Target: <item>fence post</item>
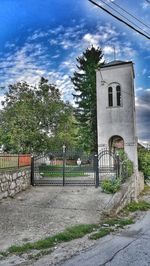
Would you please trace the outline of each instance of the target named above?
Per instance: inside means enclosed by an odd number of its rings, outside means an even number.
[[[117,178],[119,178],[120,174],[120,163],[119,154],[116,155],[117,161]]]
[[[19,166],[20,155],[18,153],[18,169],[20,165]]]
[[[95,175],[96,180],[95,184],[95,188],[98,188],[99,184],[99,173],[98,160],[98,154],[95,154],[94,157],[94,161]]]
[[[34,156],[31,156],[31,185],[34,186]]]

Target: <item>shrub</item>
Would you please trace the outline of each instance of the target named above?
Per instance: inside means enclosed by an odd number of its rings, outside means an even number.
[[[101,186],[103,191],[107,193],[115,193],[119,190],[121,186],[121,182],[120,179],[115,179],[109,180],[111,179],[105,179],[104,181],[103,179]]]
[[[122,167],[122,171],[121,176],[122,181],[123,181],[127,180],[125,179],[131,176],[133,172],[133,165],[132,161],[129,160],[127,154],[123,151],[125,150],[122,149],[118,150],[119,158],[122,162],[123,163]]]
[[[140,149],[138,152],[138,158],[139,170],[143,172],[144,176],[145,180],[146,179],[150,177],[150,151],[144,149]]]

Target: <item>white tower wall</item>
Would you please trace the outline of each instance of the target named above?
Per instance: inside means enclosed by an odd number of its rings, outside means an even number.
[[[122,62],[118,64],[106,65],[96,72],[97,86],[97,113],[98,135],[98,147],[99,151],[103,148],[109,146],[109,141],[111,137],[116,135],[122,137],[124,141],[124,149],[127,154],[129,158],[134,164],[135,171],[138,167],[137,158],[137,142],[135,122],[135,107],[134,84],[134,73],[133,66],[132,62]],[[110,86],[114,87],[119,83],[121,90],[121,102],[120,106],[116,106],[116,91],[117,90],[113,89],[113,106],[110,107],[108,103],[108,87]]]

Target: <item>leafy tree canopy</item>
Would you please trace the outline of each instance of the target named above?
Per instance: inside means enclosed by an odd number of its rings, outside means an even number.
[[[3,103],[4,107],[0,114],[0,141],[4,146],[6,151],[17,153],[15,152],[27,153],[34,152],[39,153],[45,151],[60,149],[64,143],[68,146],[75,146],[75,131],[76,129],[74,124],[73,107],[68,103],[63,102],[59,91],[54,85],[50,84],[46,78],[42,78],[37,86],[31,86],[25,82],[19,82],[9,86],[8,91],[5,96],[5,100]]]

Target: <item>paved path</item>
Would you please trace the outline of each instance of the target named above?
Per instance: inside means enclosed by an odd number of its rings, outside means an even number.
[[[87,250],[67,261],[58,265],[65,266],[123,266],[150,266],[150,211],[145,214],[145,216],[140,220],[131,226],[127,230],[123,230],[120,234],[107,236],[101,240],[97,241],[95,245]],[[38,263],[42,263],[42,260],[37,263],[38,264],[34,263],[35,266],[40,265]],[[47,264],[40,264],[44,266],[49,265],[47,260]]]
[[[20,244],[31,241],[35,241],[65,229],[67,227],[78,224],[85,223],[95,223],[100,222],[101,212],[111,198],[112,196],[101,192],[100,188],[96,189],[93,187],[74,187],[68,186],[66,187],[32,187],[26,191],[17,195],[12,199],[5,199],[0,202],[0,250],[4,250],[13,244]]]
[[[22,256],[13,255],[1,261],[0,262],[0,266],[42,266],[80,266],[150,266],[150,211],[143,213],[138,221],[134,224],[123,230],[119,233],[113,234],[96,241],[90,241],[88,249],[86,246],[88,240],[84,238],[65,243],[61,245],[51,254],[42,257],[38,260],[32,260],[28,259],[26,255]],[[69,257],[73,257],[67,260],[67,254],[69,251]],[[84,240],[86,244],[84,250],[83,248]],[[70,249],[74,250],[71,256]],[[72,256],[76,253],[79,255]],[[81,243],[81,249],[79,248]]]
[[[11,235],[6,234],[6,228],[3,224],[4,231],[1,229],[1,241],[2,245],[11,244],[11,242],[18,241],[24,236],[29,237],[34,240],[36,238],[41,238],[42,234],[49,234],[51,229],[54,231],[58,231],[64,227],[70,225],[83,222],[91,223],[99,221],[101,214],[102,206],[105,207],[111,196],[107,195],[105,199],[100,191],[93,188],[68,188],[44,188],[38,187],[40,188],[33,188],[27,192],[20,194],[12,200],[3,201],[0,205],[0,211],[3,210],[4,217],[9,219],[7,227]],[[43,255],[36,260],[33,256],[37,254],[38,251],[34,251],[19,255],[15,255],[13,254],[0,260],[0,266],[55,266],[113,266],[150,266],[150,211],[146,212],[138,212],[139,219],[136,223],[117,233],[105,237],[97,241],[88,239],[88,235],[82,238],[73,240],[68,243],[63,243],[53,248],[53,252],[48,255]],[[10,227],[18,229],[19,230],[15,237],[11,231]],[[150,201],[150,193],[142,198]],[[6,239],[3,239],[2,235],[6,235]],[[55,225],[51,222],[55,220]],[[2,216],[0,216],[0,220],[2,221]],[[46,223],[43,217],[46,217]],[[18,226],[14,225],[14,221]],[[32,207],[30,209],[30,203]]]

